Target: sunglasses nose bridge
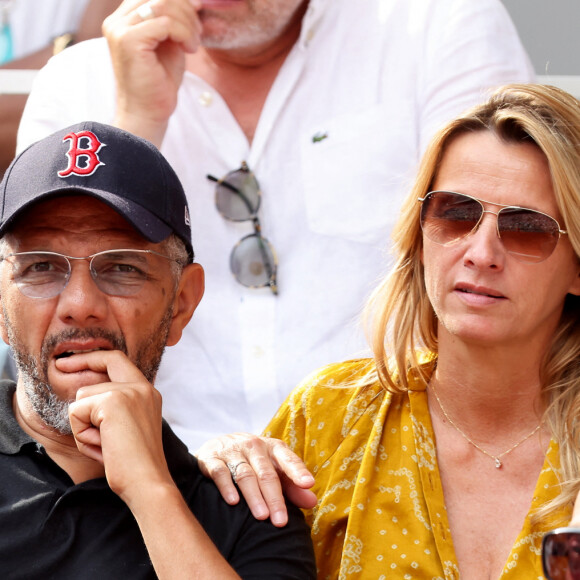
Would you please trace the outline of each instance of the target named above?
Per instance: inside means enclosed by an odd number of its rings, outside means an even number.
[[[474,231],[479,228],[484,221],[485,214],[489,214],[495,216],[495,231],[498,238],[501,239],[499,224],[499,216],[501,209],[496,212],[488,210],[482,205],[482,214],[479,220],[474,229]]]
[[[486,210],[480,203],[482,210],[478,220],[469,233],[464,236],[464,240],[466,244],[465,251],[465,258],[469,261],[480,264],[494,264],[496,267],[501,264],[502,260],[501,256],[505,250],[500,236],[499,229],[497,225],[497,212]],[[486,214],[492,214],[487,217]]]

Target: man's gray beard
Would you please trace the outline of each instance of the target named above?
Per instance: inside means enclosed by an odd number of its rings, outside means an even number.
[[[265,43],[271,40],[271,34],[265,32],[259,24],[252,23],[240,30],[221,35],[207,35],[202,38],[202,43],[205,48],[220,50],[238,50],[247,49],[260,44]]]
[[[47,426],[64,435],[72,435],[68,411],[69,406],[74,400],[65,400],[58,397],[54,392],[47,378],[50,355],[56,345],[64,341],[92,338],[103,338],[111,344],[113,349],[127,354],[126,342],[122,333],[116,334],[101,328],[87,329],[72,329],[44,338],[39,361],[26,351],[16,334],[4,311],[3,316],[19,379],[23,384],[25,392],[33,410]],[[168,308],[161,322],[159,328],[142,343],[133,362],[149,382],[153,383],[163,355],[172,318],[172,308]]]
[[[243,22],[227,21],[229,28],[225,33],[209,35],[202,33],[202,44],[205,48],[223,50],[240,50],[247,49],[271,42],[283,34],[285,28],[289,25],[298,6],[293,6],[292,10],[288,10],[283,2],[278,2],[261,7],[259,17],[255,14]],[[208,18],[215,16],[210,7],[200,10],[199,15],[203,25],[204,14],[208,14]],[[220,17],[218,12],[216,17]]]

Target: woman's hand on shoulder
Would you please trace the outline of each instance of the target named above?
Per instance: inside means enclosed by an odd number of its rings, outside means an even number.
[[[238,486],[255,518],[263,520],[269,518],[275,526],[281,527],[287,523],[288,518],[284,496],[298,507],[306,509],[316,506],[316,496],[310,489],[314,484],[314,479],[300,458],[281,440],[244,433],[236,433],[207,441],[196,453],[202,473],[213,480],[227,503],[233,505],[239,501],[239,494],[234,483]]]

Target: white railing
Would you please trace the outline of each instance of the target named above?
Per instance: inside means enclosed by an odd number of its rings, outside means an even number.
[[[30,92],[34,78],[37,74],[37,70],[11,69],[2,69],[0,72],[0,94],[27,94]]]
[[[37,72],[36,70],[8,69],[0,70],[0,94],[27,94],[30,92],[34,78]],[[562,88],[580,99],[580,75],[538,75],[537,82],[544,84],[551,84]]]

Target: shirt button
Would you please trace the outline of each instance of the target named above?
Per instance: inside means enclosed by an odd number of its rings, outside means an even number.
[[[213,101],[213,97],[212,93],[208,91],[205,91],[200,94],[199,99],[198,99],[200,104],[205,107],[209,107],[211,105]]]
[[[260,358],[264,356],[265,355],[265,351],[263,347],[258,345],[255,345],[253,348],[253,354],[254,358]]]

